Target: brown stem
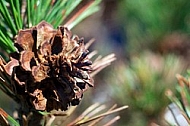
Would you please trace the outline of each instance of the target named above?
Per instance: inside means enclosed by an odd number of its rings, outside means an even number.
[[[26,102],[22,102],[25,100],[21,101],[20,106],[19,113],[20,125],[25,126],[42,126],[43,124],[44,119],[42,113],[41,115],[38,111],[34,110],[31,110],[33,109],[29,108],[28,104]]]

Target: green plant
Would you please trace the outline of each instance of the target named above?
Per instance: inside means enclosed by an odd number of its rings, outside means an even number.
[[[129,104],[129,114],[126,114],[130,121],[125,123],[129,125],[148,125],[148,123],[161,123],[161,119],[163,110],[167,106],[169,101],[165,95],[166,88],[170,88],[173,89],[175,80],[175,73],[180,73],[186,68],[182,65],[183,61],[174,56],[170,55],[163,57],[161,55],[155,54],[148,52],[144,53],[139,56],[135,56],[131,58],[131,60],[127,63],[121,62],[115,65],[115,69],[110,73],[113,73],[109,76],[108,83],[111,84],[110,89],[112,93],[111,97],[112,96],[117,103],[124,104]]]
[[[120,15],[116,18],[119,19],[126,32],[127,40],[128,40],[128,44],[126,47],[128,51],[127,53],[138,53],[139,50],[146,49],[150,49],[154,51],[158,49],[159,45],[164,37],[173,33],[173,32],[177,32],[181,33],[188,34],[190,30],[189,21],[190,4],[189,1],[185,0],[182,1],[180,0],[167,1],[163,0],[147,0],[142,2],[141,0],[123,0],[119,2],[118,11],[117,10],[116,15]]]
[[[1,47],[8,53],[15,51],[15,49],[13,45],[13,39],[20,29],[24,29],[29,28],[36,25],[43,20],[44,20],[49,23],[55,27],[58,27],[63,21],[65,25],[70,29],[71,29],[81,21],[88,16],[94,13],[99,10],[99,8],[98,4],[99,4],[101,0],[91,1],[90,2],[79,0],[76,1],[62,0],[55,1],[51,0],[26,0],[28,1],[21,0],[17,0],[13,1],[9,0],[1,0],[0,3],[0,19],[1,17],[0,24],[0,39]],[[77,6],[81,5],[82,3],[83,5],[80,10],[76,13],[72,13]],[[67,20],[65,19],[68,18]]]
[[[171,102],[168,106],[165,112],[165,119],[168,123],[170,125],[190,125],[190,102],[189,83],[189,77],[190,73],[188,72],[184,78],[181,74],[176,74],[176,77],[178,81],[178,85],[176,85],[176,93],[169,88],[166,92],[167,97],[169,98]]]
[[[2,0],[0,6],[1,17],[0,24],[0,45],[4,53],[10,54],[10,58],[8,62],[3,59],[8,59],[5,54],[4,58],[0,57],[0,89],[14,100],[20,105],[19,112],[19,123],[1,109],[0,112],[0,117],[2,124],[10,125],[51,125],[55,118],[55,114],[51,113],[52,110],[68,110],[69,106],[74,106],[78,105],[83,96],[83,92],[94,85],[93,76],[116,59],[114,53],[103,58],[98,57],[93,64],[90,59],[97,53],[95,52],[89,52],[88,47],[92,44],[93,40],[85,43],[83,38],[79,38],[77,35],[72,35],[70,30],[82,20],[99,9],[100,0],[95,1],[77,0],[79,1],[62,0],[64,1],[59,0],[55,1],[51,0],[26,0],[28,1],[20,0],[16,1]],[[103,110],[97,106],[87,114],[89,115],[83,117],[69,125],[81,125],[98,119],[102,119],[105,116],[127,108],[127,106],[117,109],[116,110],[114,105],[108,112],[89,118],[98,111]],[[71,114],[66,113],[60,113],[66,118]],[[119,116],[114,121],[110,121],[107,125],[109,125],[119,119]],[[43,119],[49,117],[48,121]],[[95,125],[98,122],[95,122],[91,125]],[[60,25],[64,22],[64,26]]]

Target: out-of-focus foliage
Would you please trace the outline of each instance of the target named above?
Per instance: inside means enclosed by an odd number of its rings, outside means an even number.
[[[190,24],[189,26],[190,18],[190,2],[187,0],[174,0],[170,1],[160,0],[121,0],[116,2],[116,0],[109,0],[112,6],[107,2],[111,6],[107,9],[107,13],[104,13],[103,18],[109,18],[107,21],[103,19],[104,24],[108,23],[107,27],[108,31],[107,33],[112,32],[108,39],[114,36],[116,40],[114,44],[109,41],[107,45],[113,44],[113,48],[118,54],[118,58],[113,71],[106,71],[107,78],[105,79],[110,86],[112,94],[111,96],[118,102],[129,105],[129,111],[124,115],[125,119],[118,125],[130,125],[134,126],[151,124],[152,121],[161,125],[163,120],[163,111],[170,101],[165,94],[166,89],[174,90],[176,81],[175,75],[178,73],[182,73],[186,68],[186,64],[189,64],[188,60],[189,54],[189,38]],[[117,26],[124,28],[124,33],[126,36],[126,40],[119,44],[118,36],[122,34],[117,33],[119,28]],[[97,45],[105,51],[108,47],[101,43]],[[118,50],[124,48],[117,48],[120,46],[125,47],[125,50]],[[152,50],[152,52],[146,53],[145,50]],[[106,37],[105,36],[102,31],[100,36]],[[109,12],[113,12],[112,16]],[[119,7],[115,8],[116,4]],[[127,58],[129,61],[125,62]],[[116,25],[113,27],[110,25]],[[126,59],[119,59],[124,58]]]
[[[129,105],[129,111],[125,114],[129,121],[124,120],[121,125],[146,125],[154,123],[161,125],[166,125],[163,117],[163,113],[166,107],[170,102],[165,93],[167,89],[169,89],[174,92],[176,81],[175,75],[178,73],[183,73],[189,63],[189,40],[190,24],[189,26],[190,18],[190,2],[186,0],[175,0],[171,1],[159,0],[147,0],[143,1],[137,0],[123,0],[119,2],[117,10],[114,14],[114,19],[120,20],[119,21],[125,30],[126,40],[124,44],[125,48],[122,52],[128,56],[129,61],[121,60],[115,64],[115,68],[110,73],[107,80],[111,88],[112,94],[111,96],[118,102]],[[145,51],[149,50],[149,54]]]
[[[117,14],[116,14],[120,19],[126,31],[128,45],[127,46],[128,52],[132,51],[136,52],[140,49],[145,48],[153,49],[151,48],[158,48],[154,46],[160,45],[159,44],[161,40],[164,36],[173,32],[176,31],[184,33],[188,33],[190,30],[190,2],[187,0],[174,0],[170,1],[160,0],[143,0],[145,1],[137,0],[122,0],[119,5],[118,8]]]
[[[118,63],[115,68],[107,79],[111,89],[112,96],[118,103],[125,104],[129,104],[129,113],[125,115],[130,120],[125,122],[125,124],[132,125],[143,125],[147,125],[154,122],[160,124],[161,122],[162,110],[168,105],[169,101],[165,94],[166,89],[170,88],[172,90],[176,81],[175,76],[176,73],[180,73],[184,70],[184,66],[182,60],[178,59],[175,55],[171,55],[163,57],[160,55],[155,54],[146,52],[136,57],[132,57],[131,61],[127,64],[123,63]]]

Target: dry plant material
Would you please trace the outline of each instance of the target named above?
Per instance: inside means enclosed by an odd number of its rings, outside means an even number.
[[[95,123],[91,121],[94,121],[99,120],[99,121],[103,118],[109,115],[123,110],[128,108],[128,106],[123,106],[118,108],[114,108],[116,107],[115,105],[112,107],[106,112],[96,115],[95,116],[96,112],[96,111],[100,111],[98,110],[96,110],[100,108],[97,106],[98,108],[94,108],[92,107],[96,107],[96,103],[95,105],[85,111],[75,120],[66,126],[78,126],[89,123],[91,122],[92,123],[88,125],[91,126],[92,126],[96,125],[96,121]],[[110,125],[115,122],[121,117],[117,116],[115,116],[117,117],[112,120],[108,121],[108,123],[104,125],[108,125],[106,126]],[[101,111],[103,110],[99,110]],[[92,116],[89,116],[90,115]]]
[[[188,80],[185,79],[187,78],[185,78],[179,74],[177,74],[176,77],[178,81],[179,85],[182,89],[182,91],[180,92],[183,104],[186,106],[188,106],[188,103],[186,95],[184,90],[186,85],[189,89],[189,84]]]
[[[7,126],[9,125],[7,120],[5,119],[9,116],[8,115],[1,107],[0,110],[0,125]]]
[[[11,86],[10,90],[18,97],[20,101],[24,102],[28,107],[37,110],[45,110],[50,111],[56,109],[67,110],[70,105],[78,105],[80,101],[83,96],[83,92],[89,88],[94,86],[94,82],[92,76],[108,65],[115,60],[115,56],[112,54],[104,58],[97,59],[94,63],[90,59],[92,55],[87,49],[89,45],[84,43],[84,39],[77,36],[73,36],[70,30],[65,27],[61,26],[55,29],[49,24],[43,21],[36,26],[29,29],[24,30],[20,30],[18,34],[15,39],[15,47],[17,48],[17,52],[10,54],[10,60],[7,64],[1,57],[0,62],[0,67],[1,73],[5,74],[11,78]],[[3,81],[6,79],[2,78],[1,80]]]

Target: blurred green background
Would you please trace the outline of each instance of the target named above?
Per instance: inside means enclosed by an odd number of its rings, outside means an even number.
[[[95,87],[85,93],[84,98],[79,107],[80,108],[79,113],[93,103],[96,102],[111,104],[116,103],[120,105],[129,105],[129,109],[121,112],[121,119],[114,125],[121,126],[138,126],[169,125],[164,120],[163,115],[166,107],[169,105],[170,101],[165,94],[166,90],[169,89],[175,92],[175,87],[178,80],[174,77],[178,73],[183,74],[189,67],[190,40],[189,36],[190,30],[190,0],[119,0],[103,0],[101,4],[101,10],[83,21],[72,30],[72,33],[85,38],[85,42],[95,37],[96,41],[91,48],[99,51],[99,54],[106,55],[112,52],[116,54],[117,60],[110,66],[98,74],[95,78]],[[12,115],[14,108],[12,101],[0,92],[1,100],[0,106]]]
[[[73,32],[88,39],[92,37],[96,38],[96,41],[92,47],[100,52],[100,53],[105,55],[111,52],[116,53],[117,60],[110,66],[95,77],[95,89],[91,90],[92,97],[90,97],[90,100],[95,101],[116,103],[120,105],[129,105],[129,109],[121,113],[121,120],[115,125],[124,126],[130,126],[165,125],[169,125],[163,117],[166,108],[171,102],[165,94],[166,90],[169,89],[175,92],[175,87],[177,83],[176,74],[184,74],[189,66],[190,38],[189,40],[190,24],[190,1],[186,0],[174,0],[170,1],[160,0],[143,0],[145,1],[137,0],[106,0],[102,2],[102,10],[84,21],[73,30]],[[85,100],[81,103],[85,105]]]

